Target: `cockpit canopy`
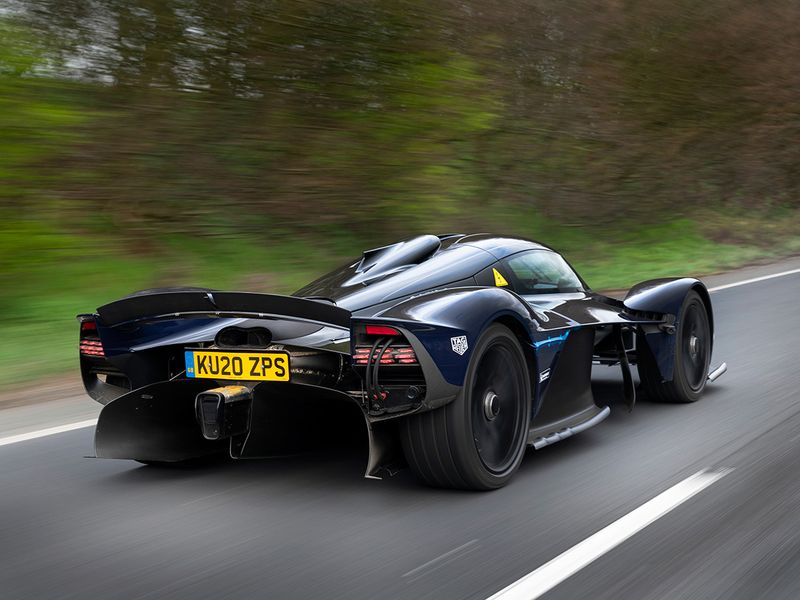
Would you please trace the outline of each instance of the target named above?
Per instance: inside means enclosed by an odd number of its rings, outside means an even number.
[[[508,279],[507,285],[519,293],[544,293],[558,291],[578,291],[582,289],[582,282],[562,258],[546,247],[531,241],[486,234],[465,235],[461,234],[423,235],[393,244],[365,251],[361,257],[323,276],[295,293],[298,296],[331,300],[343,308],[353,311],[434,289],[461,286],[494,285],[485,278],[498,268]],[[526,256],[534,252],[539,258]]]

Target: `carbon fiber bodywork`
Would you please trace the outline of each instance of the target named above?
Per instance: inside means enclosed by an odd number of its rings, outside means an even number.
[[[400,461],[395,424],[402,418],[443,407],[460,394],[477,341],[492,324],[501,323],[514,333],[523,347],[531,384],[529,442],[537,447],[560,432],[576,430],[602,420],[608,408],[596,406],[591,393],[591,367],[593,363],[620,364],[625,377],[626,399],[631,408],[635,397],[627,368],[637,362],[637,341],[645,340],[665,382],[673,378],[674,336],[682,303],[690,290],[698,291],[712,314],[709,296],[700,280],[686,278],[657,280],[638,284],[622,302],[593,292],[584,283],[569,290],[554,289],[532,294],[506,285],[487,284],[487,277],[495,271],[506,282],[509,259],[527,251],[554,252],[545,246],[521,239],[485,235],[424,236],[371,251],[289,296],[193,289],[146,291],[101,307],[93,314],[80,316],[91,339],[101,342],[103,356],[81,354],[81,371],[88,393],[104,405],[96,432],[96,456],[170,462],[223,451],[235,458],[272,456],[348,436],[366,438],[369,448],[367,475],[375,476],[386,466]],[[290,382],[249,381],[244,378],[194,379],[187,373],[184,352],[202,350],[286,351],[290,359]],[[202,436],[196,399],[205,390],[232,383],[246,388],[246,430],[210,441]],[[384,360],[385,352],[403,352],[414,360]],[[369,335],[372,326],[382,326],[398,335]],[[249,330],[258,331],[258,347],[245,344]],[[353,358],[359,346],[367,358],[359,362]]]

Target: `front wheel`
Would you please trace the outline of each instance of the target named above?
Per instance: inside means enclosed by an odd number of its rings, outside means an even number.
[[[525,452],[530,415],[530,381],[522,347],[514,334],[502,324],[494,324],[487,329],[475,346],[461,391],[454,401],[440,408],[404,419],[400,424],[404,453],[411,468],[421,480],[431,486],[479,490],[496,489],[506,484],[518,468]]]
[[[688,403],[694,402],[700,398],[705,388],[710,363],[712,340],[709,315],[705,304],[696,291],[690,291],[684,300],[679,317],[678,327],[674,337],[674,365],[672,381],[662,381],[661,374],[645,340],[641,340],[640,348],[639,369],[642,386],[650,399],[659,402]]]

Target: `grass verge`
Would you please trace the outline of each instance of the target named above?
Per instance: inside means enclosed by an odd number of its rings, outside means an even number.
[[[77,370],[77,324],[74,317],[138,289],[170,285],[187,285],[281,293],[290,293],[317,276],[360,253],[364,249],[357,239],[346,236],[318,239],[285,235],[263,240],[224,232],[200,237],[178,236],[140,253],[109,239],[62,233],[41,224],[25,227],[15,224],[16,241],[4,235],[8,246],[0,251],[6,257],[0,276],[4,292],[0,302],[0,389]],[[738,222],[730,217],[723,228],[719,222],[686,219],[655,225],[598,232],[500,212],[487,221],[488,229],[524,235],[545,242],[562,252],[594,289],[624,289],[639,281],[657,277],[707,274],[800,252],[800,238],[792,230],[793,217],[776,227],[774,220]],[[723,231],[727,240],[718,242],[710,233]],[[767,232],[769,244],[755,232]],[[749,238],[733,235],[738,231],[746,232]]]

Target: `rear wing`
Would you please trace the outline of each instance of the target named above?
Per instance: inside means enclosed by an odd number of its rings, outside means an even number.
[[[311,322],[349,330],[351,312],[328,301],[289,296],[243,292],[199,291],[177,291],[149,293],[128,297],[97,308],[98,322],[102,325],[110,327],[138,321],[198,316],[258,318],[278,318]]]

